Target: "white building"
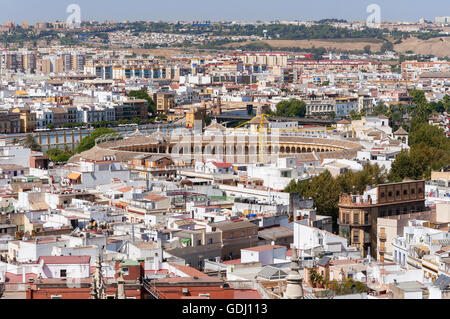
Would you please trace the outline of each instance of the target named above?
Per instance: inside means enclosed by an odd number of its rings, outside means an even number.
[[[299,250],[304,252],[306,254],[313,254],[314,251],[321,250],[328,252],[337,253],[346,252],[348,249],[348,243],[347,239],[331,233],[327,231],[316,228],[306,225],[304,225],[298,221],[293,223],[294,241],[293,245]]]
[[[41,256],[37,261],[40,266],[42,270],[41,274],[43,278],[90,278],[90,264],[91,256]]]
[[[247,173],[249,178],[253,178],[262,179],[264,183],[264,186],[274,189],[280,190],[284,190],[292,180],[302,180],[310,178],[306,172],[305,165],[301,163],[297,163],[295,156],[290,158],[278,158],[276,163],[267,165],[257,164],[247,166]]]
[[[447,231],[443,231],[426,227],[424,225],[427,221],[413,220],[412,219],[404,229],[404,234],[395,238],[392,242],[393,250],[393,256],[394,262],[406,267],[410,263],[414,263],[414,260],[421,259],[425,256],[430,255],[434,255],[437,251],[441,249],[442,245],[439,245],[439,240],[450,239],[450,235]]]
[[[241,249],[241,263],[248,263],[259,262],[263,265],[270,265],[278,263],[283,263],[287,262],[286,255],[287,250],[285,246],[271,245],[267,245],[261,246],[251,248]]]

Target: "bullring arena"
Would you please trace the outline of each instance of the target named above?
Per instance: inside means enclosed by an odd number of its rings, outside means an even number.
[[[125,162],[144,155],[163,155],[171,158],[175,163],[189,165],[196,161],[214,160],[220,162],[226,162],[236,164],[247,164],[260,162],[261,158],[266,163],[270,163],[281,157],[290,157],[295,156],[299,162],[312,162],[319,161],[325,158],[353,158],[359,150],[363,148],[361,144],[356,141],[334,137],[331,133],[324,137],[306,137],[299,134],[281,134],[246,130],[236,131],[228,129],[217,123],[213,123],[200,134],[193,134],[192,130],[173,131],[170,135],[158,131],[146,136],[138,131],[119,140],[106,141],[98,140],[95,147],[72,158],[71,163],[81,158],[94,161],[115,160]]]

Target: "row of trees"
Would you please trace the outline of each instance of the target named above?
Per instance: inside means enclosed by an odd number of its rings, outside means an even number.
[[[362,193],[369,186],[374,186],[386,182],[387,178],[386,172],[377,165],[366,164],[363,168],[363,170],[358,172],[348,171],[334,178],[328,170],[310,180],[297,182],[293,179],[284,191],[291,193],[297,193],[304,198],[312,198],[318,214],[322,215],[331,216],[335,222],[338,217],[338,206],[339,198],[342,193],[351,193],[355,194]]]
[[[398,154],[391,168],[389,175],[389,180],[393,182],[399,182],[405,179],[429,179],[431,175],[431,170],[436,170],[446,165],[450,165],[450,139],[446,138],[442,129],[424,122],[417,122],[410,128],[409,141],[410,150],[405,150]]]
[[[428,118],[433,114],[441,113],[445,111],[450,112],[450,96],[446,94],[441,101],[435,102],[428,102],[422,90],[411,90],[409,94],[412,100],[412,106],[400,110],[402,113],[407,112],[413,117],[409,126],[404,126],[409,132],[409,142],[410,150],[401,152],[396,158],[392,166],[389,176],[389,181],[398,182],[406,178],[411,179],[429,179],[432,171],[450,163],[450,139],[446,138],[444,132],[441,128],[428,124]]]

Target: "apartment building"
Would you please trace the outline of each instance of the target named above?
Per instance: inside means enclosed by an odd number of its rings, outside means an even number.
[[[167,114],[171,108],[175,107],[174,93],[171,93],[165,92],[155,93],[155,98],[152,100],[156,101],[157,109],[158,114]]]
[[[261,65],[273,67],[276,66],[287,66],[288,62],[287,59],[288,57],[286,53],[280,52],[245,52],[238,56],[243,62],[244,65],[256,64]]]
[[[144,99],[132,99],[125,101],[121,102],[117,105],[114,106],[115,112],[115,121],[124,120],[131,120],[137,118],[144,120],[148,118],[148,101]]]
[[[36,113],[30,111],[32,110],[28,107],[23,107],[25,108],[16,108],[11,111],[19,114],[20,118],[20,132],[22,133],[26,133],[33,132],[36,128]]]
[[[425,210],[425,181],[421,181],[408,181],[399,183],[385,184],[380,185],[366,192],[362,195],[356,195],[345,194],[340,197],[339,202],[339,214],[338,223],[340,236],[347,238],[351,246],[358,247],[366,256],[369,252],[375,258],[378,252],[377,241],[377,221],[379,217],[393,216],[418,212]]]
[[[222,221],[224,222],[210,223],[207,227],[207,232],[217,232],[221,233],[220,240],[222,244],[222,260],[239,258],[241,253],[241,249],[258,246],[259,241],[258,238],[258,226],[254,223],[247,221]]]
[[[12,110],[10,110],[6,111],[0,112],[0,132],[4,134],[19,133],[20,131],[21,123],[20,119],[20,115],[11,111]]]
[[[309,100],[305,100],[306,106],[306,116],[321,116],[330,114],[334,112],[336,115],[336,101],[332,99],[313,99]]]

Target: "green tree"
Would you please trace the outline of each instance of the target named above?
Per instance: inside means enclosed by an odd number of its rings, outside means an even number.
[[[139,90],[135,91],[130,91],[128,95],[129,97],[133,97],[137,99],[143,99],[147,100],[148,104],[148,112],[155,116],[156,112],[156,105],[153,100],[148,94],[145,90]]]
[[[275,114],[276,116],[289,117],[304,117],[306,113],[306,103],[303,101],[296,99],[292,99],[288,100],[279,102],[276,106],[276,110]]]
[[[66,145],[64,149],[54,148],[55,149],[50,149],[46,152],[46,156],[53,162],[58,163],[65,163],[74,155],[73,151],[69,150],[67,146]]]
[[[94,130],[91,135],[87,136],[80,141],[75,150],[76,153],[80,153],[90,149],[95,146],[95,140],[100,137],[104,135],[109,134],[116,133],[116,131],[112,129],[103,127],[101,127]]]
[[[319,214],[333,217],[336,222],[338,215],[338,206],[339,198],[342,193],[362,193],[366,190],[367,186],[373,186],[384,183],[387,179],[385,171],[377,165],[366,164],[361,171],[357,172],[347,171],[334,179],[328,170],[318,176],[306,181],[295,182],[295,180],[291,181],[284,191],[290,193],[297,193],[304,198],[312,198],[316,209]]]
[[[27,148],[29,148],[34,151],[41,151],[41,146],[35,140],[32,134],[27,134],[23,142],[23,146]]]
[[[380,49],[382,53],[385,53],[387,51],[394,51],[394,47],[392,43],[390,41],[386,41],[381,47],[381,49]]]
[[[413,106],[414,104],[415,110],[416,122],[426,122],[428,118],[428,117],[431,113],[431,109],[430,105],[426,99],[424,91],[420,90],[410,90],[409,94],[412,100]]]
[[[438,169],[450,163],[450,140],[446,138],[442,129],[419,121],[412,125],[409,136],[409,141],[410,149],[408,153],[407,149],[399,154],[392,165],[389,175],[389,180],[393,182],[399,182],[406,178],[415,179],[429,178],[432,170]]]

